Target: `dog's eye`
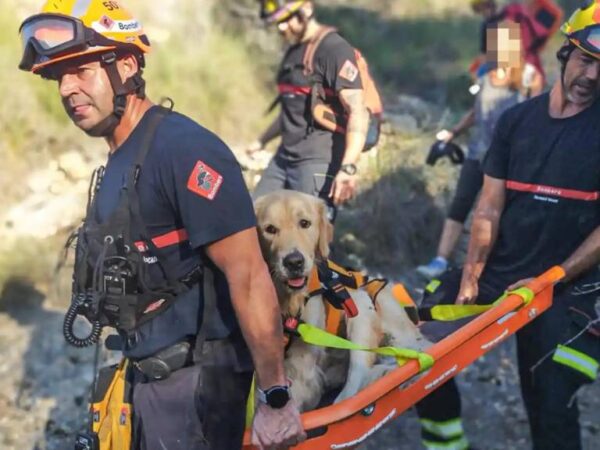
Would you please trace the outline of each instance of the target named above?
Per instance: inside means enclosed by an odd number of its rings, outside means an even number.
[[[299,222],[301,228],[306,229],[307,229],[311,226],[311,222],[309,220],[303,219]]]
[[[277,234],[278,230],[274,225],[267,225],[264,229],[264,231],[268,234]]]

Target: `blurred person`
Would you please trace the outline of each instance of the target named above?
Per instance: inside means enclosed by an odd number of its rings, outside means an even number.
[[[121,350],[131,363],[134,449],[240,449],[244,430],[245,404],[255,367],[257,385],[262,393],[253,424],[253,441],[261,448],[283,448],[305,439],[297,407],[291,399],[283,367],[282,326],[275,290],[260,250],[252,202],[233,154],[217,136],[188,118],[152,102],[145,94],[145,81],[141,74],[151,45],[138,20],[118,1],[83,0],[49,1],[42,7],[41,12],[26,19],[19,28],[24,50],[20,68],[55,82],[64,107],[71,121],[89,136],[104,138],[109,149],[107,162],[91,185],[92,198],[78,236],[74,281],[74,311],[81,311],[95,323],[116,328],[121,338]],[[83,344],[68,333],[69,342]],[[130,419],[123,417],[116,422],[125,425]]]
[[[249,146],[248,153],[253,153],[264,148],[267,143],[280,135],[282,142],[253,193],[254,198],[279,189],[290,189],[300,191],[322,198],[328,204],[331,219],[335,218],[335,207],[355,196],[359,175],[357,165],[367,137],[370,116],[365,104],[364,83],[360,72],[355,49],[335,31],[321,37],[326,27],[317,22],[313,1],[260,0],[261,15],[268,24],[275,24],[280,34],[289,46],[280,65],[277,79],[281,112],[260,138]],[[344,133],[329,131],[313,118],[313,88],[316,83],[321,86],[327,95],[344,110],[348,117]],[[312,46],[313,70],[306,67],[305,56]],[[315,48],[314,42],[322,39]]]
[[[487,69],[485,62],[486,61],[487,37],[486,30],[492,26],[507,20],[517,23],[520,27],[526,73],[531,77],[538,72],[542,77],[528,80],[533,91],[543,89],[546,82],[546,78],[541,59],[541,52],[548,40],[558,28],[562,19],[562,9],[552,0],[532,0],[514,1],[500,7],[496,0],[471,0],[471,7],[474,12],[482,17],[482,22],[480,26],[480,55],[471,63],[470,71],[476,78],[480,77]]]
[[[492,143],[484,161],[484,186],[474,216],[467,258],[462,271],[450,271],[441,278],[439,286],[424,298],[424,304],[489,304],[506,292],[523,286],[534,277],[557,265],[564,269],[564,278],[554,287],[553,306],[517,333],[517,356],[522,395],[529,420],[533,450],[578,450],[582,448],[577,395],[581,387],[597,380],[600,358],[600,319],[596,305],[600,292],[600,149],[600,129],[597,124],[600,113],[600,1],[592,1],[577,9],[561,29],[567,38],[557,55],[562,71],[551,91],[511,108],[500,117]],[[416,405],[423,424],[423,438],[428,448],[462,449],[469,447],[462,428],[460,397],[455,380],[450,380]]]
[[[487,32],[487,42],[486,65],[490,68],[477,81],[474,107],[469,111],[451,131],[443,130],[436,136],[443,142],[450,142],[470,128],[475,128],[469,139],[467,156],[462,166],[454,197],[445,220],[436,256],[427,264],[418,267],[417,272],[427,278],[435,278],[448,269],[450,257],[461,235],[466,220],[474,204],[483,182],[483,175],[481,163],[491,143],[494,129],[500,116],[508,109],[530,96],[541,94],[540,83],[534,83],[538,89],[532,90],[526,79],[530,76],[524,63],[520,33],[520,28],[515,22],[506,21],[490,26]],[[534,77],[542,78],[537,72]]]

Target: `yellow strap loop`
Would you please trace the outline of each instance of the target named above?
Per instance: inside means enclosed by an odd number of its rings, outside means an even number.
[[[255,413],[255,400],[256,378],[256,373],[253,376],[249,394],[247,399],[246,408],[246,428],[251,427]]]
[[[512,291],[507,291],[493,303],[489,305],[436,305],[430,309],[431,315],[433,319],[441,321],[451,321],[484,313],[498,305],[510,295],[517,295],[522,298],[525,306],[529,305],[535,296],[534,292],[530,289],[526,287],[521,287]]]

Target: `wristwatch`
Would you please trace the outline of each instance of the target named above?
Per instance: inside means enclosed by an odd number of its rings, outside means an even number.
[[[287,404],[291,397],[290,392],[289,386],[274,386],[264,391],[258,387],[258,400],[263,403],[275,409],[281,409]]]
[[[345,173],[352,176],[356,174],[358,170],[356,165],[352,163],[349,163],[341,165],[340,170]]]

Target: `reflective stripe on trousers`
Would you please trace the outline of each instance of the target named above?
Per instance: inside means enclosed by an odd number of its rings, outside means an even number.
[[[580,372],[592,380],[595,380],[598,374],[599,362],[582,352],[566,346],[558,345],[553,357],[554,361],[569,367]]]
[[[446,421],[435,421],[424,418],[420,420],[423,435],[422,442],[426,449],[431,450],[466,450],[469,446],[468,440],[465,438],[461,419],[458,418]]]

